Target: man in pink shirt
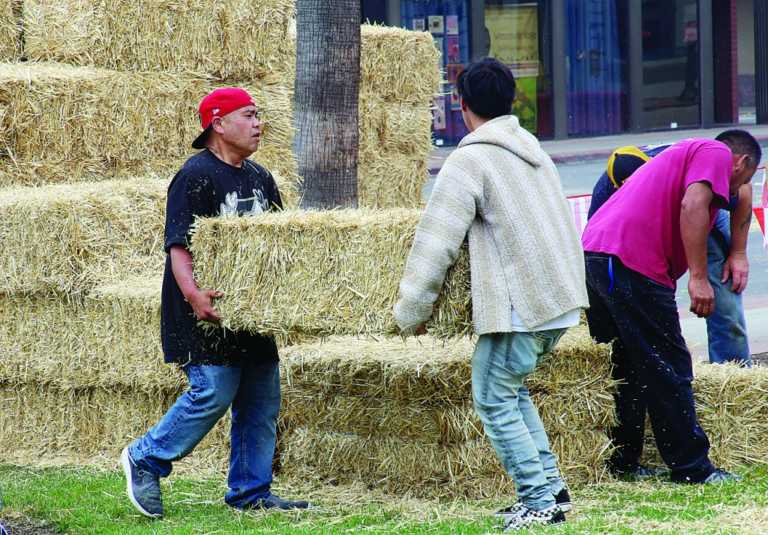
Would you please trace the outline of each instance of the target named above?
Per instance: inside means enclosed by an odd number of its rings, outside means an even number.
[[[725,206],[741,186],[749,182],[761,158],[761,147],[749,133],[739,130],[730,130],[719,136],[719,141],[704,139],[687,140],[673,145],[637,170],[632,176],[591,218],[583,235],[590,306],[588,318],[592,335],[601,342],[613,342],[614,376],[626,383],[616,394],[618,425],[612,431],[612,438],[617,448],[609,463],[610,470],[618,475],[641,476],[650,474],[639,462],[644,434],[644,414],[647,407],[659,451],[670,469],[672,481],[695,483],[719,482],[738,477],[714,467],[708,457],[709,443],[697,420],[693,401],[691,357],[682,336],[675,298],[676,281],[690,268],[689,291],[692,311],[702,317],[711,315],[714,305],[714,293],[708,279],[707,260],[707,239],[718,209]],[[734,247],[724,267],[732,277],[734,286],[745,287],[749,271],[745,250]],[[751,210],[736,209],[737,230],[745,236],[734,235],[733,242],[745,244]]]

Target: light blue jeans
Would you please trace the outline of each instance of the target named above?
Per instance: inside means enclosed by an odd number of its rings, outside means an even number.
[[[531,509],[540,510],[553,506],[555,502],[554,496],[564,487],[555,456],[551,451],[547,436],[536,408],[532,403],[528,390],[523,384],[527,376],[533,372],[541,356],[551,351],[566,329],[554,329],[549,331],[486,334],[479,337],[472,361],[472,390],[475,409],[483,423],[485,431],[504,468],[514,480],[518,498]]]
[[[715,293],[715,311],[706,320],[707,326],[709,359],[711,363],[737,362],[751,367],[751,360],[744,312],[741,294],[734,293],[731,288],[732,280],[721,283],[723,266],[729,254],[731,241],[729,212],[721,209],[718,213],[714,226],[708,237],[708,277]]]
[[[269,496],[272,479],[272,465],[276,441],[276,425],[280,404],[279,366],[277,360],[260,360],[254,357],[241,366],[188,365],[183,368],[189,380],[189,389],[183,393],[155,426],[129,446],[129,453],[136,464],[163,477],[170,475],[173,462],[189,454],[231,406],[232,411],[230,464],[225,502],[233,507],[242,508]]]

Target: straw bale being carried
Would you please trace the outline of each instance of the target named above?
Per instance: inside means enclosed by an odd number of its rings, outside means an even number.
[[[192,154],[191,143],[200,131],[196,108],[201,98],[216,86],[213,81],[182,74],[158,73],[127,73],[94,68],[32,63],[28,64],[0,64],[0,105],[4,111],[0,129],[0,186],[70,182],[155,173],[170,175]],[[273,173],[279,184],[297,184],[296,164],[289,152],[293,133],[289,93],[276,79],[266,78],[247,86],[262,111],[265,126],[262,142],[263,153],[255,153],[257,162],[277,148],[272,160],[263,162]]]
[[[420,214],[417,210],[395,209],[391,210],[288,211],[246,218],[200,220],[192,245],[197,280],[202,286],[224,291],[224,297],[216,303],[224,318],[224,325],[232,329],[275,334],[326,335],[389,334],[398,332],[391,310],[397,298],[399,281]],[[430,323],[431,334],[441,337],[466,334],[471,329],[468,255],[463,252],[450,272]]]
[[[32,188],[25,187],[0,189],[0,251],[0,293],[21,292],[64,292],[80,296],[99,281],[140,273],[161,273],[163,262],[163,233],[167,180],[148,178]]]
[[[288,70],[295,60],[288,44],[288,28],[294,12],[294,0],[190,0],[180,1],[162,0],[24,0],[24,19],[26,54],[33,60],[65,62],[83,66],[94,66],[127,71],[148,71],[193,72],[225,79],[249,80]]]

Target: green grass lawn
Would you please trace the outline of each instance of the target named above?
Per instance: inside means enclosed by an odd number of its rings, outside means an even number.
[[[124,481],[121,472],[79,468],[57,468],[35,469],[0,464],[0,486],[5,507],[0,513],[0,517],[9,522],[24,517],[44,522],[57,531],[76,534],[87,533],[124,535],[139,534],[285,533],[292,534],[345,533],[479,534],[500,532],[490,513],[507,502],[441,502],[392,497],[351,487],[327,487],[305,483],[276,484],[277,491],[287,497],[309,498],[321,507],[317,510],[300,513],[239,513],[223,504],[224,480],[197,480],[176,476],[163,481],[166,516],[157,522],[144,518],[133,509],[124,493]],[[540,533],[575,534],[716,534],[768,533],[768,466],[741,469],[745,481],[713,486],[682,486],[660,481],[637,483],[613,482],[575,490],[573,494],[575,508],[564,525],[536,530]]]

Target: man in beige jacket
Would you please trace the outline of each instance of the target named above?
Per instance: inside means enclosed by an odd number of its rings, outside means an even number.
[[[523,382],[534,369],[540,357],[551,350],[568,327],[578,325],[580,310],[588,305],[582,250],[556,168],[535,137],[521,127],[510,111],[516,90],[512,71],[495,59],[488,58],[470,65],[457,80],[464,121],[470,132],[447,159],[438,176],[424,214],[417,229],[400,288],[400,298],[395,307],[395,318],[404,333],[423,333],[449,267],[453,264],[466,237],[469,245],[474,329],[479,336],[472,362],[472,387],[474,404],[502,464],[516,483],[518,502],[501,512],[507,531],[565,521],[564,512],[570,509],[570,499],[537,411]]]

